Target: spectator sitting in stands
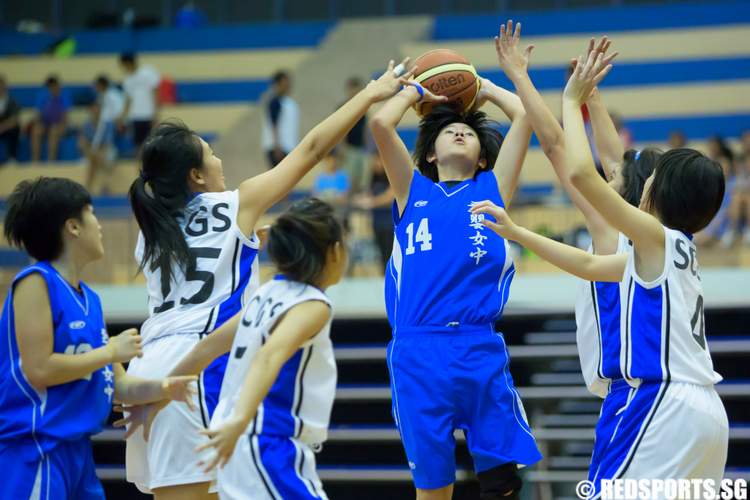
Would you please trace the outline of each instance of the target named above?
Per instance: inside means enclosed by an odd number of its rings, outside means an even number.
[[[298,144],[299,126],[299,109],[297,104],[289,95],[291,88],[291,79],[288,73],[284,71],[278,71],[272,78],[271,94],[264,99],[261,144],[269,162],[269,169],[275,166]]]
[[[197,7],[193,1],[187,1],[183,5],[176,14],[174,20],[174,26],[178,28],[196,28],[204,26],[207,24],[207,19],[205,13]]]
[[[736,164],[736,168],[734,186],[728,211],[729,225],[727,232],[722,241],[727,248],[734,243],[735,235],[742,229],[740,225],[744,223],[743,237],[742,240],[745,245],[750,245],[750,130],[746,130],[742,135],[741,143],[742,145],[742,153]]]
[[[354,199],[354,205],[359,208],[372,211],[372,227],[375,243],[378,249],[383,273],[391,256],[393,245],[393,234],[392,206],[394,198],[393,191],[387,178],[383,164],[378,154],[372,154],[370,162],[371,169],[369,194],[364,194]]]
[[[51,75],[46,79],[44,88],[37,97],[35,106],[38,113],[31,125],[31,136],[32,160],[38,162],[41,158],[41,141],[46,132],[48,139],[47,161],[56,161],[59,142],[66,130],[67,124],[67,114],[72,105],[69,94],[61,88],[60,82],[57,76]]]
[[[6,81],[4,76],[0,75],[0,143],[3,143],[5,148],[5,154],[0,156],[0,166],[9,158],[17,160],[19,136],[20,136],[20,105],[8,94]]]
[[[324,169],[315,179],[313,184],[312,195],[333,205],[342,222],[345,226],[348,214],[349,197],[351,185],[349,176],[347,172],[340,169],[339,165],[338,152],[334,151],[323,160]]]
[[[669,149],[675,149],[687,147],[687,140],[685,134],[680,130],[674,130],[670,133],[668,143]]]
[[[721,206],[714,218],[708,226],[696,236],[696,242],[700,244],[705,244],[717,241],[721,241],[723,246],[730,246],[732,242],[728,239],[731,232],[727,231],[729,224],[729,208],[731,204],[735,181],[734,162],[734,154],[722,138],[718,136],[714,136],[708,140],[708,156],[713,160],[717,161],[721,165],[725,178],[725,191]]]
[[[133,132],[133,141],[138,155],[141,147],[157,120],[159,108],[158,90],[160,81],[160,76],[156,68],[150,65],[139,65],[135,53],[123,53],[120,57],[120,64],[126,75],[123,84],[123,88],[125,96],[125,104],[118,120],[119,129],[123,129],[127,120],[132,124]]]
[[[78,144],[80,149],[87,161],[86,186],[91,191],[96,176],[103,168],[113,166],[117,153],[114,143],[115,127],[113,120],[102,120],[102,108],[100,104],[93,104],[90,109],[90,119],[85,123],[80,132]]]

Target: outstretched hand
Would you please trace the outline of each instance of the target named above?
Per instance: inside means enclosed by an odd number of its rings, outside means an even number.
[[[142,427],[144,440],[148,441],[152,424],[157,414],[172,401],[168,400],[162,400],[155,403],[130,406],[118,405],[113,408],[115,412],[123,413],[123,418],[116,420],[113,424],[114,427],[126,427],[125,439],[134,434],[136,430]]]
[[[405,73],[398,75],[394,72],[395,64],[391,59],[386,70],[377,80],[373,80],[369,82],[366,88],[374,102],[378,102],[389,98],[396,94],[413,76],[417,66],[410,67]],[[407,57],[398,65],[402,67],[407,67],[410,59]]]
[[[245,432],[247,425],[246,421],[233,417],[223,423],[219,428],[202,430],[200,433],[208,437],[209,441],[197,447],[195,452],[201,452],[205,450],[213,450],[210,458],[201,462],[205,472],[207,472],[217,467],[223,467],[230,459],[234,451],[238,438]]]
[[[608,51],[612,43],[612,41],[606,36],[602,36],[597,44],[595,37],[593,37],[589,40],[588,47],[586,54],[590,54],[593,52],[597,54],[601,54],[606,57]],[[574,71],[578,63],[578,58],[571,58],[570,63],[570,72]],[[620,52],[615,52],[606,58],[610,63]],[[587,100],[597,93],[597,89],[595,86],[587,98]]]
[[[617,57],[618,51],[606,56],[607,51],[612,43],[607,37],[602,37],[597,44],[593,38],[589,41],[589,49],[586,55],[582,55],[570,63],[573,65],[573,71],[564,90],[564,96],[577,102],[581,105],[589,98],[596,87],[604,78],[612,68],[612,61]]]
[[[473,205],[470,210],[472,214],[484,214],[489,215],[495,218],[495,222],[489,220],[484,217],[481,221],[482,224],[490,229],[504,238],[511,240],[515,240],[515,234],[519,227],[513,222],[505,210],[489,200],[486,200]]]
[[[495,47],[498,60],[500,66],[509,78],[525,74],[528,70],[528,66],[530,57],[535,45],[528,45],[522,52],[519,46],[521,33],[521,23],[516,23],[514,28],[512,20],[508,20],[506,24],[500,26],[499,35],[495,37]]]

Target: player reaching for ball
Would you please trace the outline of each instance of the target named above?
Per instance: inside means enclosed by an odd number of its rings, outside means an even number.
[[[129,365],[129,373],[151,377],[167,374],[200,339],[226,323],[236,328],[242,306],[257,288],[257,254],[259,243],[253,231],[260,216],[272,205],[283,198],[348,132],[374,103],[393,96],[410,75],[395,76],[392,60],[387,71],[310,131],[297,146],[272,170],[242,182],[237,190],[226,191],[221,160],[215,156],[209,145],[184,125],[166,123],[156,128],[143,147],[141,174],[131,187],[130,200],[141,231],[136,253],[147,281],[150,315],[142,327],[144,355]],[[142,433],[130,433],[126,453],[127,479],[144,491],[153,490],[156,498],[188,500],[210,498],[209,485],[216,473],[202,470],[195,448],[208,440],[198,432],[207,427],[217,403],[227,357],[222,356],[201,374],[195,411],[169,404],[154,419],[150,439],[146,442]]]
[[[488,197],[502,207],[511,202],[529,144],[531,129],[519,97],[484,79],[477,100],[478,107],[488,101],[500,108],[513,122],[504,140],[482,111],[461,112],[450,106],[436,106],[421,122],[413,160],[395,129],[408,109],[421,101],[446,101],[413,82],[386,103],[371,120],[371,129],[396,198],[393,208],[395,235],[393,251],[386,273],[386,307],[394,335],[386,351],[391,383],[393,412],[420,500],[451,498],[456,471],[454,430],[463,430],[479,479],[483,499],[515,499],[521,486],[517,467],[535,463],[541,458],[510,375],[508,353],[502,334],[493,330],[507,300],[514,269],[507,242],[481,225],[482,216],[470,214],[470,206]]]
[[[565,144],[565,163],[573,185],[610,225],[630,238],[626,254],[599,256],[548,239],[515,225],[502,208],[490,201],[475,206],[471,213],[493,215],[497,222],[485,220],[484,224],[503,236],[517,241],[561,269],[591,281],[621,282],[620,295],[623,347],[618,366],[628,387],[616,398],[617,410],[604,412],[597,424],[597,453],[592,460],[589,478],[594,484],[593,499],[601,495],[601,479],[711,479],[718,482],[722,479],[727,456],[728,436],[727,414],[713,385],[722,379],[714,370],[705,335],[702,286],[692,234],[708,224],[720,207],[725,187],[722,169],[718,163],[691,149],[675,149],[662,154],[645,186],[639,209],[630,205],[597,174],[592,159],[580,108],[593,89],[611,68],[601,53],[593,51],[581,58],[563,93],[563,109]]]

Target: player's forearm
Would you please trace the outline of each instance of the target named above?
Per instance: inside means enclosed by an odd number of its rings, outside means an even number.
[[[614,173],[614,167],[622,161],[624,153],[624,147],[616,128],[598,90],[594,90],[593,94],[586,102],[594,135],[595,144],[607,179],[611,179]]]
[[[522,102],[533,129],[546,155],[550,157],[550,152],[555,148],[563,147],[564,143],[564,137],[563,130],[559,123],[526,73],[514,77],[513,82],[516,88],[518,95]]]
[[[218,357],[228,352],[231,348],[234,338],[241,316],[241,311],[221,326],[221,327],[199,341],[180,361],[170,372],[169,376],[198,375],[203,371]]]
[[[125,374],[116,378],[115,387],[114,399],[125,404],[131,405],[146,404],[162,400],[166,398],[166,392],[163,384],[163,380],[151,380]]]
[[[586,178],[597,175],[588,140],[579,103],[572,99],[563,97],[563,115],[565,146],[565,158],[572,184],[579,190]],[[584,198],[587,193],[583,192]]]
[[[398,125],[409,108],[416,104],[419,100],[419,94],[416,88],[412,85],[408,85],[394,96],[386,101],[380,110],[377,111],[370,121],[370,127],[373,133],[376,137],[386,131],[395,130]]]
[[[268,349],[264,345],[252,360],[251,365],[243,382],[233,414],[247,425],[254,417],[259,406],[272,387],[282,367],[288,358],[284,352]]]
[[[525,228],[518,227],[511,238],[546,261],[569,273],[590,281],[597,281],[603,277],[592,274],[592,265],[594,256],[577,248],[564,244],[537,234]]]
[[[303,139],[304,150],[313,155],[317,160],[312,166],[322,159],[335,145],[339,143],[354,126],[366,113],[375,100],[370,90],[365,88],[310,131]]]
[[[512,121],[524,118],[527,113],[519,96],[491,82],[490,81],[491,87],[488,94],[488,100],[501,109],[506,116]]]
[[[35,366],[29,365],[23,367],[24,372],[30,383],[37,388],[49,387],[70,382],[84,378],[107,365],[112,363],[112,355],[110,349],[104,346],[81,354],[69,354],[53,353],[45,360]]]

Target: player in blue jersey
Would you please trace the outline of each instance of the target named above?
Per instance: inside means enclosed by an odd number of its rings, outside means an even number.
[[[494,332],[495,321],[500,320],[515,270],[506,240],[485,229],[481,216],[470,214],[471,207],[486,197],[505,207],[513,197],[532,131],[519,98],[483,78],[477,106],[489,102],[499,107],[512,122],[504,140],[482,111],[462,113],[441,104],[421,121],[413,160],[395,129],[408,109],[421,99],[438,100],[428,90],[412,83],[386,103],[371,120],[371,129],[396,199],[393,208],[395,235],[393,252],[386,273],[385,307],[394,333],[386,354],[391,380],[393,414],[420,499],[450,499],[455,481],[455,429],[464,431],[480,484],[482,499],[517,498],[521,483],[517,467],[535,463],[541,458],[510,375],[508,353],[502,334]]]
[[[141,339],[134,328],[109,339],[99,298],[80,278],[84,266],[103,257],[101,230],[93,211],[89,194],[80,184],[62,178],[40,178],[19,183],[9,198],[3,231],[10,242],[25,249],[37,262],[23,269],[13,280],[3,307],[2,320],[3,339],[0,345],[0,466],[4,474],[1,497],[11,499],[104,499],[104,493],[95,471],[90,436],[99,432],[106,422],[114,400],[130,404],[141,404],[166,399],[189,401],[191,383],[196,377],[181,377],[162,380],[144,380],[126,375],[121,363],[141,354]]]
[[[718,163],[691,149],[675,149],[662,154],[645,186],[639,209],[628,204],[596,174],[580,111],[580,105],[611,68],[602,54],[592,51],[585,58],[580,58],[564,92],[563,107],[566,158],[565,165],[572,184],[610,224],[630,240],[626,254],[596,256],[537,235],[514,224],[503,209],[488,201],[473,207],[473,214],[492,214],[497,222],[484,221],[497,233],[517,241],[548,261],[577,276],[594,281],[620,282],[622,353],[617,364],[623,380],[613,381],[608,399],[615,408],[603,411],[597,426],[597,442],[588,478],[594,482],[593,499],[601,496],[601,479],[711,479],[718,483],[722,479],[727,456],[728,423],[726,413],[713,385],[722,379],[714,370],[706,339],[700,273],[692,234],[705,228],[721,206],[725,185],[722,170]]]
[[[348,132],[374,103],[392,96],[410,75],[396,76],[392,60],[387,71],[309,132],[297,146],[274,169],[242,182],[236,191],[226,190],[221,160],[215,156],[209,145],[184,125],[167,123],[158,126],[143,146],[141,174],[131,187],[130,199],[141,233],[135,253],[146,277],[149,297],[149,317],[142,327],[144,356],[129,365],[129,372],[142,376],[156,377],[166,375],[199,340],[236,316],[258,287],[257,255],[259,244],[254,228],[258,220],[269,207],[286,197],[289,192]],[[214,498],[207,491],[216,474],[200,469],[195,448],[207,440],[198,431],[207,427],[217,403],[227,357],[223,356],[201,374],[195,412],[174,404],[164,408],[155,419],[149,441],[145,443],[142,433],[129,435],[127,447],[127,478],[145,492],[152,491],[158,499],[193,499]]]

